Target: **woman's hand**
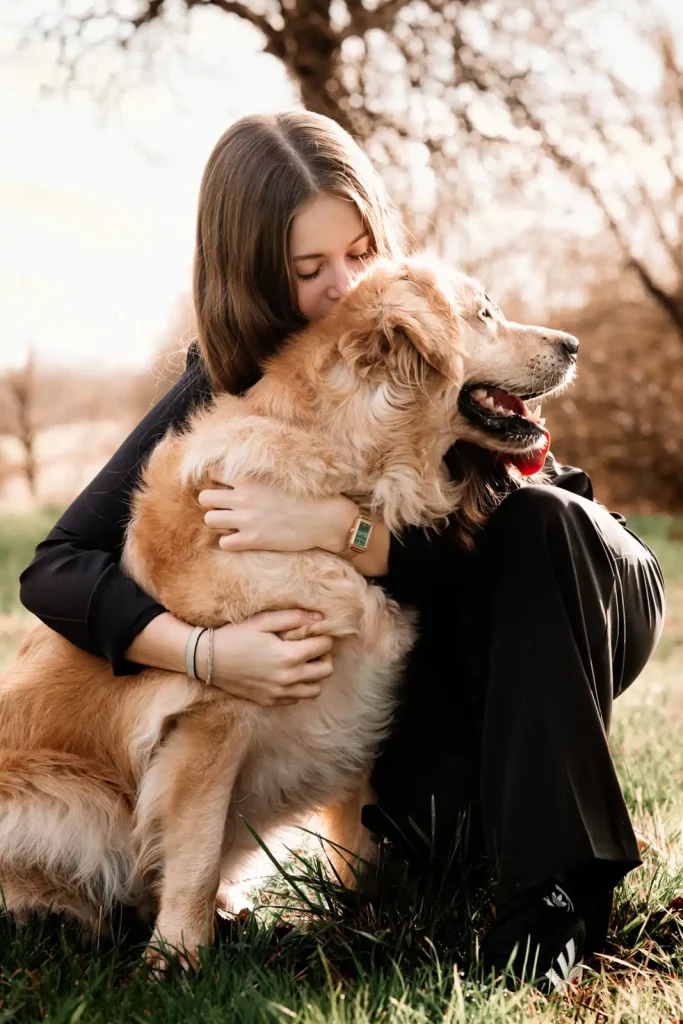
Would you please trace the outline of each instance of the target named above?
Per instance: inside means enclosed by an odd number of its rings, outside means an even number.
[[[318,697],[322,690],[322,681],[332,674],[332,637],[320,636],[297,640],[282,639],[279,635],[323,619],[322,614],[297,609],[260,613],[240,624],[229,624],[214,630],[212,684],[229,694],[266,707],[295,704],[298,700]],[[199,678],[206,679],[208,672],[208,634],[204,633],[200,639],[196,656],[196,665]]]
[[[203,490],[199,496],[199,504],[210,509],[204,516],[205,523],[223,534],[219,539],[220,548],[227,551],[261,550],[276,551],[301,551],[319,548],[336,553],[345,551],[349,534],[359,510],[352,501],[341,495],[310,500],[291,497],[280,490],[254,479],[242,479],[230,483],[220,482],[220,489]]]

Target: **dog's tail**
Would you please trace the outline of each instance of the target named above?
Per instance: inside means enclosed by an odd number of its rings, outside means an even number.
[[[6,909],[21,917],[31,910],[70,910],[83,920],[107,913],[116,901],[131,902],[135,894],[134,860],[131,849],[132,813],[124,785],[100,765],[74,754],[54,751],[10,751],[0,752],[0,877]]]

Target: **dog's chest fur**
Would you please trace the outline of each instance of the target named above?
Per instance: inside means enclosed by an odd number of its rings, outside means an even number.
[[[308,809],[326,802],[345,787],[354,776],[366,769],[390,723],[397,680],[394,667],[351,651],[353,640],[344,640],[345,658],[339,658],[340,670],[323,683],[323,693],[315,700],[306,700],[288,708],[276,708],[259,714],[258,734],[237,782],[233,807],[249,820],[285,810]]]

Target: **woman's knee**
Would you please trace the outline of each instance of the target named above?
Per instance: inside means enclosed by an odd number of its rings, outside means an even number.
[[[618,560],[627,560],[632,566],[657,562],[654,555],[614,517],[600,504],[553,485],[530,485],[519,489],[505,498],[492,517],[490,539],[495,542],[496,538],[508,546],[515,544],[524,550],[526,540],[535,547],[545,539],[556,552],[563,550],[575,554],[583,550],[592,565],[613,565]]]
[[[548,485],[530,485],[519,489],[505,498],[492,517],[487,531],[486,546],[494,563],[515,561],[529,567],[540,557],[543,550],[551,552],[553,564],[571,563],[578,573],[583,565],[590,574],[598,572],[607,586],[613,578],[612,570],[614,555],[618,555],[621,541],[620,533],[630,538],[604,508],[570,492]]]

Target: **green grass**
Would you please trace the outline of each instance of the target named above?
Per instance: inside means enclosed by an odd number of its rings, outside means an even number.
[[[17,596],[19,575],[30,561],[37,543],[46,535],[59,515],[58,510],[47,508],[36,513],[19,516],[5,516],[0,521],[0,614],[16,613],[19,607]]]
[[[400,880],[373,904],[353,896],[344,898],[294,858],[287,870],[304,886],[309,913],[301,913],[302,900],[284,878],[273,884],[262,911],[221,935],[214,949],[204,951],[201,971],[191,976],[174,969],[161,981],[140,966],[141,935],[117,922],[113,939],[89,940],[59,921],[34,922],[19,931],[0,914],[0,1022],[141,1022],[298,1022],[302,1024],[392,1024],[528,1022],[594,1022],[598,1024],[675,1024],[683,1019],[683,586],[683,520],[653,516],[628,523],[658,552],[667,580],[670,610],[663,641],[645,673],[616,704],[612,744],[645,863],[619,886],[607,953],[570,997],[547,999],[527,989],[514,993],[481,981],[468,969],[487,906],[477,895],[471,907],[436,877],[421,885]],[[16,577],[55,516],[48,512],[35,517],[0,521],[0,660],[8,659],[30,617],[17,606]]]
[[[5,516],[0,519],[0,671],[4,668],[30,620],[29,614],[23,609],[18,600],[18,579],[21,572],[30,562],[37,544],[48,532],[59,515],[58,510],[47,508],[36,513],[19,516]]]

